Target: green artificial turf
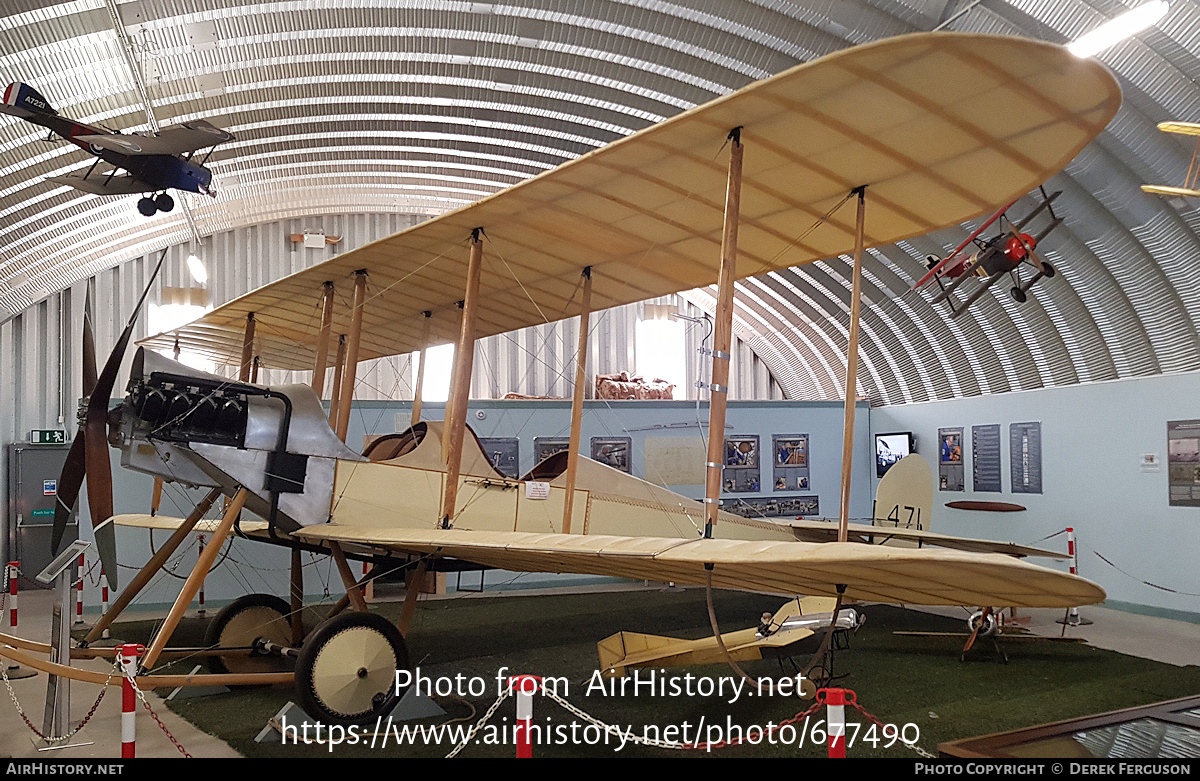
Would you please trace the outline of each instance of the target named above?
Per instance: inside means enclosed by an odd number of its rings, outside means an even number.
[[[1001,663],[985,640],[960,663],[961,639],[896,637],[894,630],[962,631],[964,622],[889,606],[865,606],[868,621],[847,650],[838,653],[836,673],[849,673],[839,684],[856,692],[859,703],[883,722],[909,726],[909,738],[919,729],[919,746],[934,754],[939,742],[1029,726],[1200,693],[1200,668],[1168,665],[1074,644],[1037,641],[1007,641],[1008,664]],[[422,603],[408,638],[411,661],[430,679],[479,676],[488,683],[486,694],[465,700],[436,698],[449,715],[413,724],[437,725],[453,718],[477,720],[495,700],[497,670],[568,678],[567,700],[595,718],[641,735],[645,726],[736,724],[746,726],[780,722],[806,710],[811,703],[792,697],[711,697],[607,696],[585,692],[598,664],[596,642],[621,630],[694,638],[710,635],[703,589],[445,600]],[[327,747],[253,742],[263,725],[295,694],[291,687],[268,687],[172,701],[170,708],[250,757],[330,756]],[[723,632],[755,625],[761,613],[778,609],[781,599],[720,591],[714,601]],[[600,745],[538,745],[534,756],[615,756],[652,757],[704,754],[630,745],[620,750]],[[338,757],[443,756],[454,746],[448,740],[439,745],[336,746],[332,753]],[[825,756],[825,747],[812,747],[809,732],[803,746],[764,743],[716,749],[719,756]],[[577,721],[574,736],[582,737],[583,722],[542,696],[535,701],[534,723],[567,730]],[[461,756],[510,756],[514,705],[510,697],[489,723],[508,727],[507,745],[468,745]],[[916,756],[899,745],[870,747],[866,723],[848,752],[849,756]],[[733,673],[726,665],[668,669],[667,676],[729,677]],[[795,675],[773,659],[744,663],[751,677]],[[114,634],[144,642],[152,623],[118,625]],[[203,626],[189,621],[172,645],[198,643]],[[375,609],[394,620],[400,605],[387,603]],[[865,721],[847,707],[848,722]],[[573,733],[550,731],[554,739],[570,737]],[[496,738],[495,732],[481,732],[476,738]]]

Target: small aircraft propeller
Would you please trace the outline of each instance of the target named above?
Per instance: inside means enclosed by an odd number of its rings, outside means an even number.
[[[110,587],[118,588],[118,570],[116,557],[114,525],[107,522],[113,516],[113,497],[112,474],[108,451],[109,402],[124,355],[143,303],[168,253],[165,248],[130,318],[98,377],[89,301],[85,308],[83,339],[83,389],[86,400],[86,411],[60,476],[52,539],[52,555],[57,551],[64,535],[68,518],[76,504],[82,482],[87,476],[87,487],[93,530],[103,569]]]
[[[52,531],[51,556],[55,555],[59,550],[71,512],[75,506],[86,471],[85,467],[86,427],[81,424],[69,452],[57,485],[57,494],[54,523]],[[91,299],[89,295],[85,303],[82,345],[83,383],[82,390],[85,403],[90,397],[97,383],[97,370],[91,312]]]

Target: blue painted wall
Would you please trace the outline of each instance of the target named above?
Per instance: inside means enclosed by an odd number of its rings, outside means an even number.
[[[1190,613],[1192,621],[1200,618],[1200,508],[1168,506],[1167,421],[1200,419],[1200,373],[1188,373],[872,409],[870,418],[873,433],[910,430],[917,435],[918,449],[937,474],[937,428],[964,427],[965,492],[935,492],[933,527],[937,532],[1031,543],[1071,525],[1078,536],[1080,574],[1103,585],[1113,606],[1150,612],[1149,608]],[[1009,464],[1009,423],[1042,422],[1043,494],[1013,494]],[[970,431],[973,425],[1001,424],[1003,493],[972,493]],[[958,500],[1007,501],[1028,507],[1022,513],[983,513],[947,509],[944,502]],[[1163,462],[1159,472],[1142,471],[1141,456],[1153,453]],[[1065,534],[1040,544],[1066,550]],[[1104,562],[1097,553],[1112,561],[1115,567]]]

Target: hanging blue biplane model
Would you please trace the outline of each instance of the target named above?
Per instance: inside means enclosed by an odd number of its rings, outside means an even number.
[[[216,196],[212,173],[204,165],[216,145],[233,139],[233,135],[201,119],[167,127],[157,134],[122,133],[73,121],[60,115],[43,96],[27,84],[13,81],[5,90],[0,111],[42,126],[97,158],[84,174],[47,177],[49,181],[97,195],[145,194],[138,202],[138,211],[149,218],[159,211],[170,212],[174,206],[174,199],[165,191],[172,189]],[[194,153],[204,148],[210,151],[198,162],[193,161]],[[111,170],[96,174],[101,161],[113,166]]]

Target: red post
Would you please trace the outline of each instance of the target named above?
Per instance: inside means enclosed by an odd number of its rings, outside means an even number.
[[[1070,559],[1070,574],[1078,576],[1078,564],[1074,533],[1073,527],[1066,527],[1068,547],[1068,552]],[[1073,605],[1068,612],[1067,623],[1074,626],[1078,626],[1081,622],[1078,607]]]
[[[847,690],[839,688],[828,688],[823,690],[825,695],[824,700],[827,706],[828,746],[828,758],[846,758],[846,742],[845,705],[847,701]],[[853,693],[849,692],[852,698]]]
[[[124,644],[119,647],[118,651],[120,663],[123,675],[122,686],[122,719],[121,723],[122,759],[130,759],[135,758],[135,725],[136,703],[137,698],[131,678],[136,675],[137,667],[137,658],[145,649],[144,645]]]
[[[516,758],[532,758],[532,747],[530,733],[533,714],[533,696],[540,688],[542,679],[537,676],[527,675],[509,677],[509,686],[511,691],[515,687],[517,692],[516,715]]]
[[[10,561],[7,565],[7,572],[9,579],[9,601],[10,627],[16,630],[18,618],[17,610],[18,594],[18,574],[20,565],[18,561]]]

